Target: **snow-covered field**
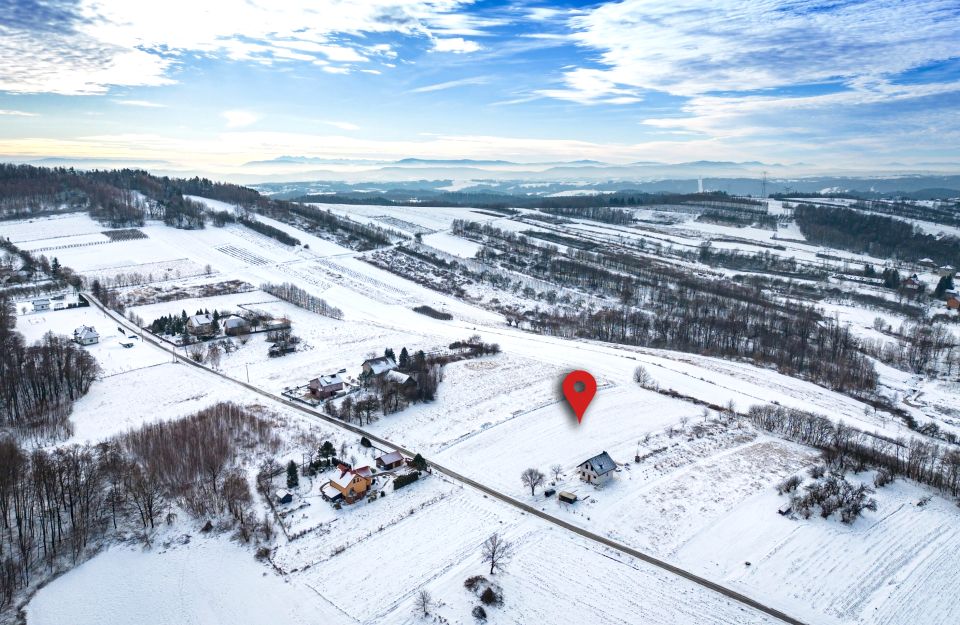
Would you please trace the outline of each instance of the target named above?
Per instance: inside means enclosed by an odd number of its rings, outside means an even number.
[[[57,249],[60,262],[92,277],[124,267],[158,267],[179,262],[180,275],[152,271],[154,281],[189,282],[290,282],[344,310],[342,321],[307,312],[260,291],[137,306],[131,310],[148,323],[158,316],[203,308],[233,311],[246,306],[289,318],[302,349],[284,358],[268,359],[262,334],[221,358],[219,371],[273,393],[344,368],[355,377],[361,361],[388,348],[429,351],[476,333],[502,347],[504,353],[447,365],[437,400],[380,418],[366,429],[559,518],[681,566],[813,623],[960,623],[952,590],[960,581],[960,509],[936,494],[924,508],[914,505],[927,491],[900,481],[876,493],[879,508],[848,526],[833,520],[783,518],[774,484],[816,462],[815,451],[724,422],[694,404],[642,389],[632,380],[635,367],[642,364],[659,385],[719,406],[733,402],[737,409],[774,401],[893,437],[908,434],[902,425],[871,412],[856,399],[750,364],[661,350],[642,349],[538,335],[508,327],[501,316],[370,266],[361,254],[261,216],[309,246],[289,247],[239,226],[183,231],[152,223],[141,228],[147,239]],[[504,605],[487,609],[490,623],[764,623],[775,622],[718,595],[433,474],[386,497],[336,511],[316,495],[316,484],[302,485],[285,521],[296,538],[279,540],[272,559],[283,574],[255,561],[247,548],[201,535],[185,520],[152,549],[117,545],[41,589],[28,608],[28,623],[385,623],[419,623],[412,611],[415,593],[426,587],[438,602],[435,613],[450,623],[471,623],[476,597],[462,586],[464,578],[484,573],[479,544],[495,531],[515,541],[517,551],[507,569],[493,578],[504,590]],[[95,442],[145,422],[177,418],[221,400],[266,405],[287,418],[293,441],[308,418],[240,386],[189,365],[174,363],[170,352],[135,339],[126,349],[117,322],[93,307],[19,315],[17,327],[31,342],[49,331],[70,335],[80,324],[95,325],[102,342],[87,348],[103,366],[103,376],[73,408],[74,442]],[[447,233],[453,218],[491,221],[511,230],[531,229],[528,224],[460,209],[320,205],[368,223],[423,234],[423,242],[456,256],[473,257],[477,245]],[[0,234],[40,249],[60,240],[98,238],[103,228],[82,214],[0,224]],[[707,238],[730,235],[776,245],[772,230],[733,228],[686,221],[654,236],[694,247]],[[597,376],[600,388],[581,425],[557,394],[563,374],[582,367]],[[571,507],[529,492],[520,481],[521,471],[532,466],[546,473],[557,463],[562,474],[552,487],[576,492],[582,500]],[[576,479],[576,464],[603,450],[621,464],[612,481],[599,490]],[[884,315],[846,305],[824,305],[869,336],[873,317]],[[946,406],[956,396],[956,386],[939,381],[922,387],[928,402]],[[918,380],[881,367],[882,382],[890,392],[907,394]],[[919,390],[913,393],[914,410],[960,428],[960,417],[925,408]],[[411,310],[419,303],[450,311],[453,321],[434,320]],[[575,228],[603,236],[635,236],[589,222]],[[339,429],[338,435],[357,455],[356,435]],[[799,239],[799,233],[781,230],[778,236]]]

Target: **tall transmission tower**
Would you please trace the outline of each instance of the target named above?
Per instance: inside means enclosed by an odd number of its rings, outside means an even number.
[[[763,171],[762,177],[761,188],[761,193],[760,198],[767,198],[767,189],[766,191],[767,183],[767,172]]]
[[[698,193],[702,195],[704,191],[703,186],[703,180],[701,175],[698,179]]]

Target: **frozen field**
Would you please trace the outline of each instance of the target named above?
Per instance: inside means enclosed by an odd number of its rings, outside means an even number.
[[[303,349],[284,358],[268,359],[262,333],[219,361],[222,373],[274,393],[343,368],[355,376],[363,359],[391,349],[435,349],[475,333],[501,346],[503,354],[448,365],[436,401],[380,418],[368,430],[578,526],[656,555],[815,623],[892,625],[906,622],[955,623],[960,619],[950,591],[960,580],[960,567],[950,559],[960,545],[958,509],[938,496],[924,509],[914,505],[924,490],[899,482],[877,493],[880,508],[849,526],[816,518],[804,521],[779,517],[774,484],[817,461],[814,451],[733,425],[720,427],[712,410],[705,424],[700,406],[642,389],[631,378],[641,364],[660,386],[721,406],[732,401],[738,410],[773,401],[894,437],[908,433],[900,424],[872,413],[850,397],[746,363],[539,335],[508,328],[501,316],[414,284],[368,264],[361,254],[262,217],[310,246],[289,247],[238,226],[182,231],[151,223],[142,229],[148,239],[58,250],[61,262],[91,276],[150,268],[159,282],[160,269],[180,263],[180,274],[162,278],[175,284],[292,282],[344,311],[342,321],[310,313],[258,291],[207,298],[192,298],[132,308],[145,322],[183,310],[251,308],[290,318]],[[76,611],[69,622],[168,623],[286,622],[413,623],[413,597],[422,586],[435,594],[437,615],[452,623],[474,623],[468,612],[477,599],[462,586],[466,577],[484,572],[478,545],[496,530],[516,541],[518,554],[497,581],[504,589],[505,605],[489,609],[491,623],[766,623],[771,621],[689,583],[517,512],[437,474],[384,498],[336,511],[306,486],[286,521],[297,538],[280,541],[274,556],[283,578],[230,543],[193,538],[191,544],[150,551],[117,546],[40,591],[30,609],[30,623],[63,623],[67,604]],[[117,323],[93,308],[20,315],[17,326],[31,342],[49,331],[70,335],[81,323],[97,327],[102,343],[87,348],[103,366],[103,376],[73,408],[74,441],[97,441],[145,422],[177,418],[224,399],[277,408],[275,402],[191,366],[173,363],[169,352],[137,341],[124,349]],[[530,229],[525,223],[454,209],[334,206],[335,211],[398,230],[425,232],[423,241],[453,255],[472,257],[476,245],[446,233],[453,218],[492,220],[511,230]],[[944,382],[919,387],[911,376],[881,368],[884,389],[910,396],[915,410],[947,422],[955,388]],[[81,214],[51,218],[48,239],[36,238],[38,223],[4,222],[0,232],[42,248],[58,237],[99,237],[99,226]],[[557,392],[563,374],[581,368],[593,372],[601,386],[580,426]],[[530,466],[548,473],[554,463],[562,468],[554,488],[575,491],[582,500],[570,508],[524,488],[519,474]],[[765,242],[774,232],[684,223],[660,238],[697,245],[701,237],[735,235]],[[575,466],[603,450],[621,464],[612,483],[599,490],[578,481]],[[828,309],[868,333],[874,313],[834,303]],[[420,303],[451,312],[452,321],[434,320],[411,310]],[[94,583],[119,589],[94,602],[82,597]],[[338,430],[338,440],[365,462],[354,435]],[[290,418],[289,440],[317,442],[295,429],[307,418]],[[154,621],[149,616],[172,593],[180,601]],[[221,594],[200,578],[217,578],[207,560],[219,563]],[[265,609],[249,598],[265,596],[283,607]],[[221,610],[220,601],[236,601],[237,610]],[[583,224],[582,228],[601,235],[605,227]]]

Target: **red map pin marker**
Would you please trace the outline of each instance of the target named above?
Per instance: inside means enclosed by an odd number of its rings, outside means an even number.
[[[578,419],[578,423],[582,422],[583,415],[594,397],[596,392],[597,386],[596,380],[589,372],[581,370],[576,370],[567,375],[562,384],[563,393],[568,402],[571,406]]]

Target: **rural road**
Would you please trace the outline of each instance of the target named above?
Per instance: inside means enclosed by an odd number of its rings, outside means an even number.
[[[736,591],[645,553],[553,516],[482,483],[476,481],[448,468],[428,460],[429,466],[441,473],[524,512],[599,544],[640,560],[720,594],[743,605],[766,614],[791,625],[807,625],[806,623],[771,606],[762,603]],[[313,418],[319,419],[368,439],[382,446],[395,449],[412,458],[414,452],[356,426],[334,418],[321,412],[204,366],[172,350],[178,360],[249,390],[273,401],[281,403]],[[161,342],[148,334],[122,316],[107,308],[97,299],[84,291],[83,296],[100,310],[132,331],[142,336],[142,340],[150,343],[166,352],[171,350]]]

